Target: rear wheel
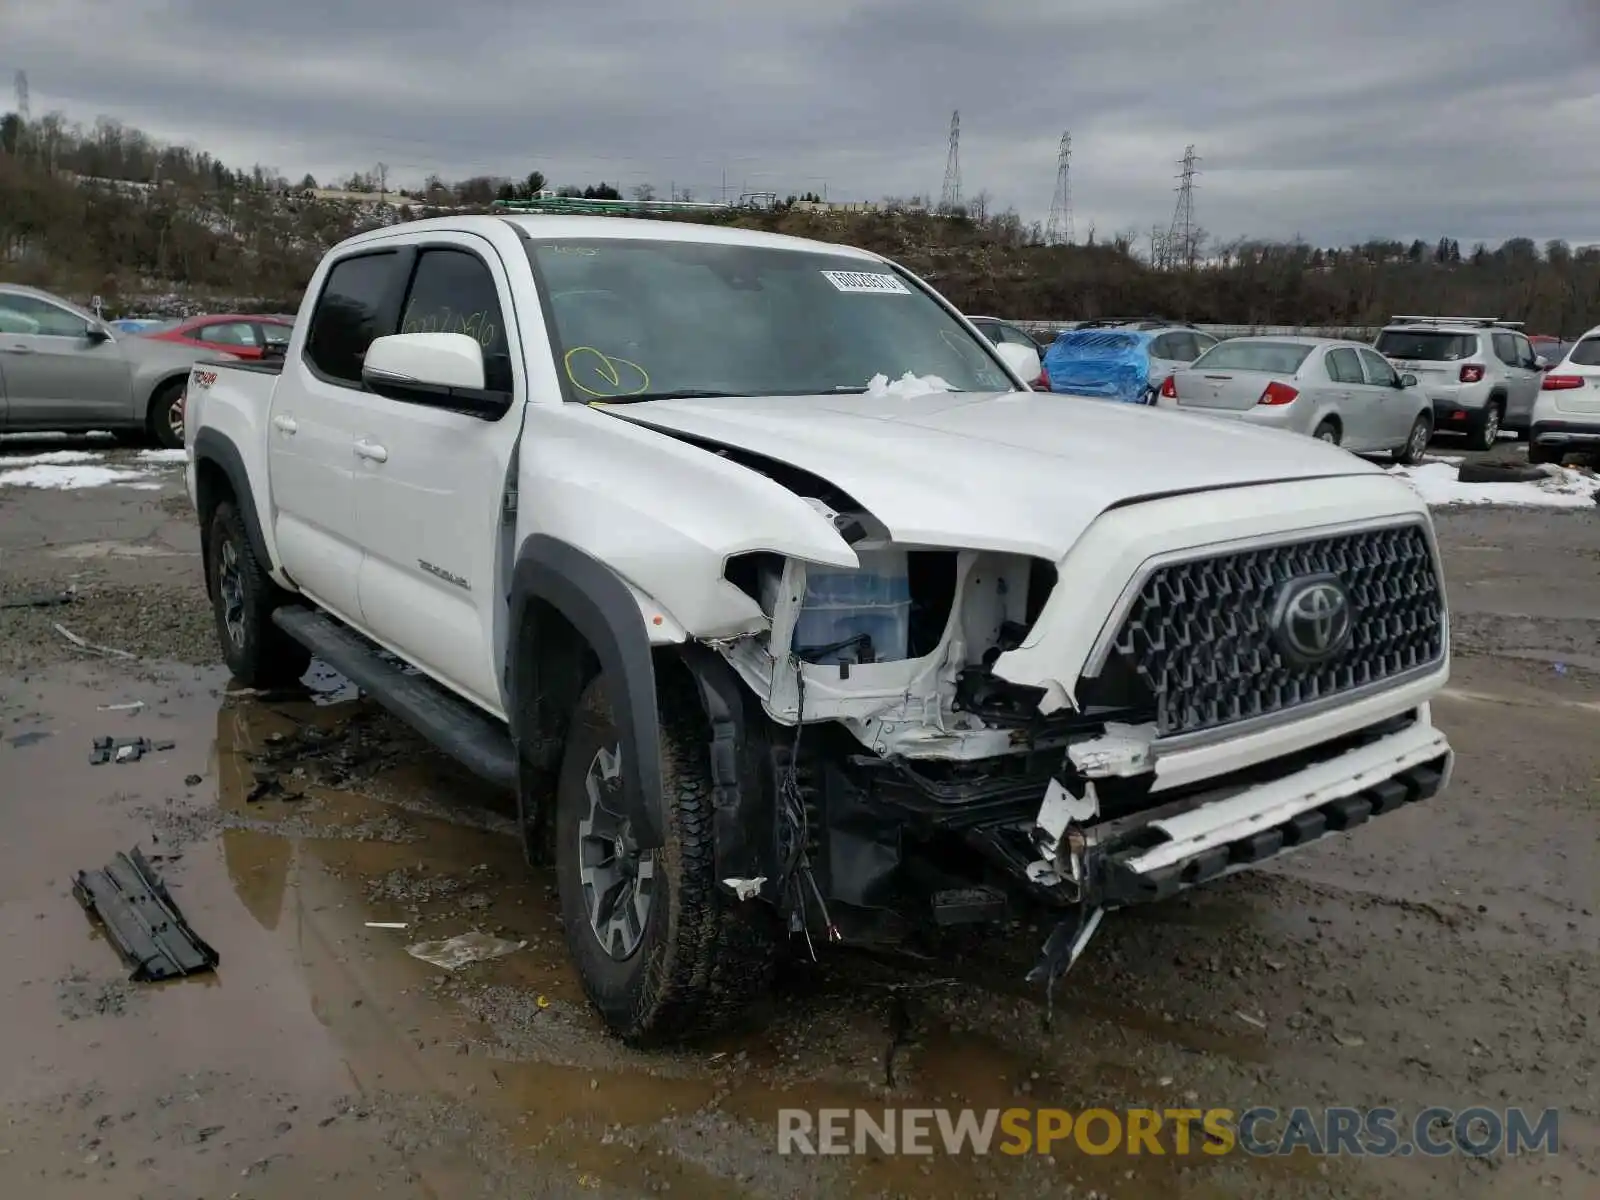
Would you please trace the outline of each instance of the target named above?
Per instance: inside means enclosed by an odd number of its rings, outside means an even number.
[[[1497,443],[1503,417],[1503,403],[1498,400],[1491,400],[1472,427],[1469,434],[1469,447],[1474,450],[1485,451],[1492,449]]]
[[[1426,414],[1421,414],[1416,419],[1404,443],[1393,452],[1395,462],[1404,465],[1415,465],[1421,462],[1431,438],[1432,430],[1432,422]]]
[[[724,1027],[770,985],[777,941],[771,912],[760,901],[736,901],[715,880],[708,736],[696,697],[688,690],[661,705],[662,794],[666,840],[661,850],[640,851],[623,802],[623,781],[631,766],[624,755],[604,676],[585,688],[570,726],[556,793],[557,884],[566,939],[587,996],[613,1032],[633,1044],[659,1044]]]
[[[163,386],[151,399],[147,421],[150,436],[162,448],[178,448],[184,446],[184,416],[187,380],[176,380]]]
[[[1325,419],[1313,430],[1313,437],[1320,441],[1336,445],[1340,443],[1341,432],[1337,423],[1330,419]]]

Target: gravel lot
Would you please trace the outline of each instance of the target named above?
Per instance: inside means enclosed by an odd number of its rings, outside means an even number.
[[[229,694],[200,580],[198,542],[177,469],[115,451],[104,461],[142,472],[141,484],[54,491],[0,486],[0,603],[72,592],[60,607],[0,608],[0,940],[14,966],[0,987],[1,1194],[44,1198],[568,1196],[914,1196],[1463,1198],[1600,1196],[1595,848],[1600,828],[1600,510],[1454,509],[1437,512],[1454,615],[1456,672],[1435,713],[1460,753],[1448,796],[1163,906],[1113,916],[1058,994],[1055,1032],[1042,1032],[1037,994],[1020,980],[1043,931],[954,947],[948,963],[923,966],[844,955],[790,969],[776,998],[716,1045],[646,1056],[607,1040],[584,1005],[560,940],[550,876],[523,867],[500,797],[473,783],[364,701],[333,690],[318,703]],[[778,1108],[1036,1105],[1077,1108],[1377,1105],[1561,1109],[1558,1156],[1355,1159],[1094,1156],[789,1158],[775,1153]],[[68,893],[71,877],[137,842],[158,861],[192,924],[222,953],[216,976],[163,986],[132,984]],[[476,928],[528,943],[511,956],[448,973],[407,956],[405,945]],[[89,765],[89,742],[102,734],[174,741],[138,763]],[[81,650],[57,626],[134,658]],[[254,781],[269,774],[283,790],[252,802]],[[53,448],[6,443],[6,461]]]

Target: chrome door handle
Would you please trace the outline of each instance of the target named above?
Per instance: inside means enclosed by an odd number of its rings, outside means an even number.
[[[297,424],[292,418],[280,415],[273,418],[273,424],[276,429],[286,434],[294,434],[297,430]]]
[[[362,440],[358,440],[353,447],[355,453],[358,457],[375,462],[386,462],[388,456],[386,448],[380,445]]]

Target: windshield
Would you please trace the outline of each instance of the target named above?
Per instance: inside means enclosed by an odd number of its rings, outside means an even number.
[[[1218,344],[1194,361],[1191,370],[1229,369],[1291,375],[1297,371],[1310,352],[1310,346],[1293,343],[1225,341]]]
[[[1600,337],[1586,337],[1578,342],[1570,351],[1567,360],[1571,365],[1590,367],[1600,366]]]
[[[1016,387],[989,349],[933,298],[884,264],[819,252],[685,241],[594,239],[532,242],[529,250],[552,313],[567,399],[580,402],[684,396],[804,395],[866,392],[874,377],[933,376],[955,391],[1012,391]]]
[[[1471,357],[1478,351],[1478,340],[1475,334],[1423,331],[1400,331],[1391,330],[1381,333],[1376,343],[1376,349],[1386,357],[1408,360],[1452,362]]]

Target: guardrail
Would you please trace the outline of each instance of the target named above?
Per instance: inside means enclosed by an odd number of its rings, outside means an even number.
[[[1337,338],[1371,343],[1379,331],[1378,327],[1320,327],[1279,325],[1211,324],[1199,323],[1190,327],[1223,339],[1244,336],[1304,336]],[[1030,334],[1048,333],[1071,327],[1075,321],[1049,321],[1033,319],[1009,321]]]

